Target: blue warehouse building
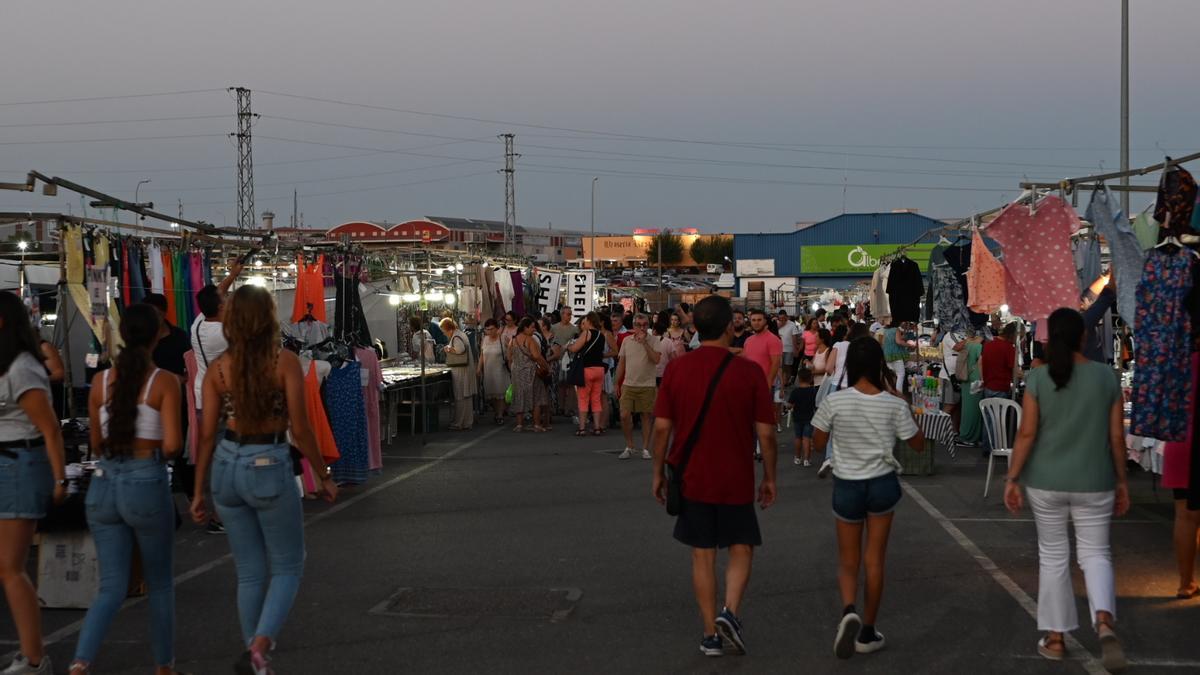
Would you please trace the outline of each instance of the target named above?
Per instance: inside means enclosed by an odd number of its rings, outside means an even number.
[[[870,279],[878,265],[879,257],[892,252],[899,246],[910,244],[931,230],[947,226],[945,222],[912,212],[843,214],[788,233],[734,234],[735,275],[737,279],[736,294],[745,298],[750,288],[760,282],[771,304],[791,305],[795,300],[794,295],[816,289],[847,289],[862,281]],[[909,251],[909,256],[926,268],[928,252],[937,242],[939,235],[935,233],[922,239],[922,244]]]

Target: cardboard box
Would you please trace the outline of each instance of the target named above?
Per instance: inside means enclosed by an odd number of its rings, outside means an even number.
[[[41,534],[38,549],[37,578],[37,592],[40,604],[45,608],[62,608],[87,609],[98,591],[100,577],[98,560],[94,541],[90,531],[73,531]]]

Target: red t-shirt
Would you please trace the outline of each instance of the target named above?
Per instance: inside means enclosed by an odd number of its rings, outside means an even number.
[[[708,409],[707,420],[699,434],[684,475],[683,494],[688,500],[713,504],[752,504],[755,496],[755,423],[775,424],[771,395],[757,365],[746,359],[734,357],[725,369]],[[667,460],[676,465],[682,457],[682,447],[698,417],[711,380],[728,352],[718,347],[704,346],[670,361],[657,396],[654,415],[673,422],[673,434]]]
[[[1014,345],[1003,339],[994,339],[987,342],[983,348],[981,358],[981,371],[984,389],[1007,392],[1011,389],[1015,364],[1016,353]]]

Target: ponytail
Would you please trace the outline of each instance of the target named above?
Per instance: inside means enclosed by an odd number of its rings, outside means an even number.
[[[1049,375],[1056,385],[1056,391],[1067,386],[1073,373],[1075,353],[1079,351],[1085,331],[1084,319],[1079,312],[1069,308],[1060,308],[1052,313],[1047,320],[1049,337],[1046,347],[1046,358]]]

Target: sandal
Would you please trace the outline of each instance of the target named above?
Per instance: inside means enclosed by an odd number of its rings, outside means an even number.
[[[497,426],[502,426],[504,423],[504,419],[501,417],[495,417],[494,420],[494,424]]]
[[[1097,628],[1101,645],[1102,665],[1108,672],[1113,673],[1121,672],[1129,666],[1120,641],[1111,625],[1102,621]]]
[[[524,429],[523,425],[518,424],[518,425],[514,427],[513,431],[517,433],[521,433]]]
[[[605,430],[601,428],[598,428],[593,430],[592,434],[595,436],[601,436],[603,435]]]
[[[548,431],[548,429],[537,425],[533,425],[532,430],[536,433],[544,433]]]
[[[1064,639],[1061,635],[1055,637],[1048,634],[1040,638],[1037,644],[1037,652],[1044,658],[1054,661],[1062,661],[1066,655],[1066,651]]]
[[[585,430],[587,429],[579,429],[573,434],[577,437],[584,437],[589,435],[589,433]]]
[[[1187,588],[1178,590],[1175,597],[1177,599],[1185,600],[1193,598],[1200,593],[1200,587],[1193,583]]]

